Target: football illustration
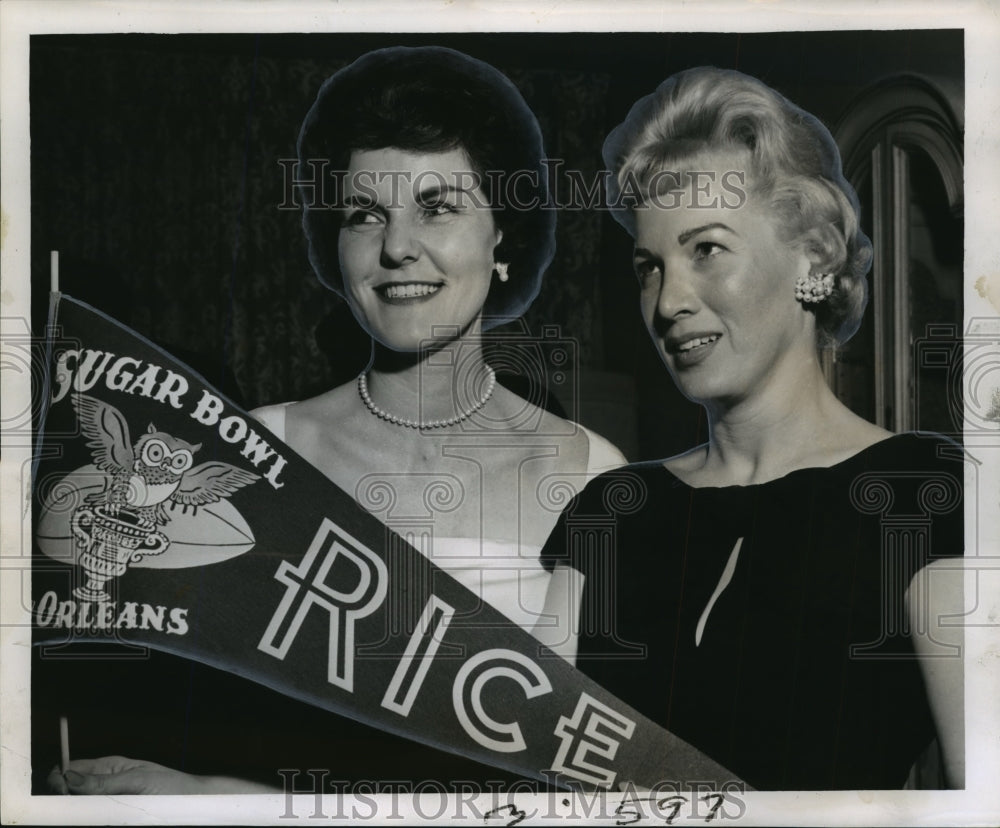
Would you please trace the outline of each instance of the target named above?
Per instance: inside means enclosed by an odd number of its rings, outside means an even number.
[[[253,532],[238,510],[225,498],[193,508],[174,502],[163,503],[163,507],[167,520],[160,530],[171,542],[162,554],[145,556],[129,565],[138,568],[180,568],[206,565],[226,560],[249,551],[256,543]],[[113,484],[112,476],[102,471],[95,465],[86,465],[58,480],[45,494],[36,529],[38,547],[48,557],[66,563],[78,563],[81,550],[75,539],[71,523],[74,512],[83,504],[103,497]]]

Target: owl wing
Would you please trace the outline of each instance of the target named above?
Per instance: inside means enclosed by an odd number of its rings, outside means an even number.
[[[94,461],[99,469],[113,474],[131,471],[134,460],[134,456],[127,423],[121,413],[114,407],[93,397],[82,394],[75,394],[70,396],[78,417],[83,435],[87,438],[87,446],[91,449]]]
[[[260,475],[240,469],[229,464],[215,461],[209,461],[194,468],[184,475],[178,488],[171,496],[171,501],[186,505],[201,505],[218,501],[240,488],[259,479]]]

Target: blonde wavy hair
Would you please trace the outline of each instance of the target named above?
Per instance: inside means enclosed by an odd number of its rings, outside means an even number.
[[[666,79],[654,92],[636,102],[626,119],[609,134],[603,146],[603,159],[612,174],[608,194],[614,217],[635,237],[634,205],[625,204],[624,190],[637,184],[641,192],[662,169],[676,170],[714,151],[739,151],[748,157],[747,196],[768,204],[774,212],[782,241],[807,245],[812,258],[835,277],[834,293],[826,301],[810,306],[816,314],[819,345],[843,344],[859,327],[868,298],[867,274],[872,262],[872,243],[859,227],[858,196],[843,175],[839,152],[829,130],[817,119],[762,82],[740,72],[712,67],[699,67],[680,72]]]

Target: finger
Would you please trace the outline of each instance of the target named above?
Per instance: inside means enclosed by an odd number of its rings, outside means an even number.
[[[49,791],[54,794],[63,795],[69,794],[69,790],[66,782],[58,766],[54,766],[48,775],[46,780],[46,784]]]
[[[66,766],[65,770],[72,770],[82,774],[100,774],[119,773],[134,767],[141,763],[126,757],[115,755],[85,759],[74,759]]]
[[[63,774],[71,793],[76,795],[143,794],[143,784],[141,776],[129,773],[81,773],[75,770],[68,770]]]
[[[127,767],[109,772],[85,773],[75,769],[69,769],[62,774],[72,794],[86,794],[121,795],[162,793],[162,782],[159,778],[161,767],[145,763],[138,762],[135,767]],[[121,759],[121,757],[104,757],[110,759]],[[129,763],[133,760],[123,760]],[[186,776],[178,773],[177,776]]]

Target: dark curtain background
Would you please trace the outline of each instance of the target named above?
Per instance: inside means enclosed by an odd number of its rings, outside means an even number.
[[[960,87],[964,72],[961,31],[898,31],[760,34],[176,35],[45,35],[31,38],[32,237],[33,321],[37,331],[43,325],[49,249],[62,252],[62,289],[105,310],[186,361],[247,406],[305,397],[352,377],[368,358],[367,341],[337,298],[317,283],[307,263],[297,210],[279,208],[288,196],[280,159],[292,158],[299,125],[323,79],[372,47],[435,43],[460,49],[497,66],[519,87],[541,123],[548,153],[590,181],[600,167],[600,147],[607,132],[625,116],[631,104],[673,71],[704,63],[755,73],[832,126],[863,87],[886,75],[906,71],[948,78]],[[539,297],[522,323],[532,334],[552,323],[577,342],[584,402],[571,413],[620,442],[632,458],[666,456],[699,441],[700,413],[676,394],[640,323],[630,261],[631,240],[605,213],[564,209],[559,217],[557,254]],[[602,393],[612,411],[629,417],[601,415]]]

